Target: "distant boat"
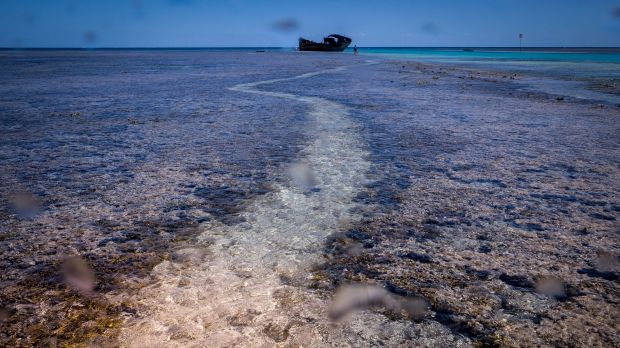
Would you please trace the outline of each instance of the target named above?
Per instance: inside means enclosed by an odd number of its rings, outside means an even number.
[[[341,35],[335,34],[331,34],[323,39],[323,43],[319,43],[309,40],[303,38],[299,38],[299,51],[322,51],[341,52],[348,47],[352,43],[352,39]]]

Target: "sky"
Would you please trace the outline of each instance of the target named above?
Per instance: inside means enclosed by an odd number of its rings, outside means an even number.
[[[519,46],[518,33],[524,33],[524,46],[620,46],[620,0],[347,0],[263,0],[10,0],[0,0],[0,47],[292,47],[297,45],[297,37],[302,36],[319,41],[326,34],[337,33],[352,37],[355,44],[362,47],[493,46]]]

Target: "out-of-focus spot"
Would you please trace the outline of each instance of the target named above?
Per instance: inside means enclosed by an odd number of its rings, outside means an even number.
[[[421,27],[421,30],[425,33],[431,35],[436,35],[439,33],[439,29],[436,24],[435,24],[431,22],[426,22],[428,23],[424,23]]]
[[[78,10],[78,2],[74,1],[69,1],[65,3],[65,11],[69,14],[73,14],[77,12]]]
[[[359,242],[355,241],[352,241],[348,246],[346,250],[345,251],[346,253],[353,257],[360,257],[363,252],[363,244]]]
[[[613,254],[603,251],[598,253],[595,263],[596,270],[600,272],[616,272],[620,271],[620,264],[617,258]]]
[[[132,12],[134,17],[137,18],[141,18],[145,17],[146,13],[146,9],[142,0],[133,0],[132,3]]]
[[[36,20],[36,18],[33,12],[29,11],[22,13],[22,19],[26,25],[33,25]]]
[[[94,271],[84,259],[78,256],[67,258],[63,263],[61,269],[64,280],[66,284],[84,294],[90,294],[93,290],[96,283]]]
[[[19,191],[9,195],[9,204],[11,208],[18,216],[26,218],[31,218],[38,214],[40,210],[41,204],[38,198],[33,194],[29,192],[25,191]]]
[[[401,308],[410,319],[417,321],[422,320],[425,316],[428,309],[428,304],[426,300],[420,297],[416,297],[412,298],[406,298],[401,301]]]
[[[317,181],[312,171],[308,165],[300,163],[290,166],[289,173],[295,187],[299,187],[303,191],[307,191],[312,189],[316,184],[317,186]]]
[[[7,308],[1,307],[0,308],[0,324],[4,323],[9,318],[10,314],[9,310]]]
[[[11,47],[18,48],[23,46],[22,40],[19,38],[14,38],[11,42]]]
[[[272,26],[273,29],[287,34],[297,31],[300,27],[299,23],[296,19],[292,18],[286,18],[281,20],[280,20],[273,23]]]
[[[384,288],[376,285],[356,285],[344,285],[338,289],[330,308],[329,315],[333,320],[338,320],[357,310],[361,310],[373,308],[382,308],[395,313],[402,314],[413,320],[421,320],[426,314],[428,306],[426,301],[420,297],[402,297],[393,295]]]
[[[83,39],[85,43],[89,44],[93,43],[97,40],[97,36],[95,32],[91,31],[86,31],[83,36]]]
[[[535,288],[537,292],[548,296],[553,297],[560,299],[566,297],[566,291],[564,282],[555,277],[548,276],[539,278],[535,284]]]
[[[193,0],[168,0],[168,3],[172,5],[191,5],[193,4]]]
[[[210,254],[208,250],[203,248],[186,248],[175,251],[172,255],[172,259],[176,262],[183,263],[189,263],[198,264],[204,262],[204,259]]]
[[[612,13],[615,18],[620,20],[620,7],[618,7],[614,9]]]

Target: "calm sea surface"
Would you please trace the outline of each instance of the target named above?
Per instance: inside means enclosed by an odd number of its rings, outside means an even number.
[[[585,79],[596,78],[620,78],[620,48],[526,48],[522,50],[516,49],[492,48],[473,48],[472,51],[458,48],[363,48],[359,50],[362,54],[375,55],[392,58],[418,60],[416,61],[451,63],[485,67],[498,68],[519,71],[525,71],[565,78]]]

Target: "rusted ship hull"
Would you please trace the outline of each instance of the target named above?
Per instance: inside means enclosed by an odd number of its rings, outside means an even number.
[[[335,34],[331,34],[323,39],[323,42],[320,43],[309,40],[302,38],[299,39],[299,45],[298,47],[299,51],[313,51],[336,52],[341,52],[348,47],[351,43],[352,39],[344,36]]]

